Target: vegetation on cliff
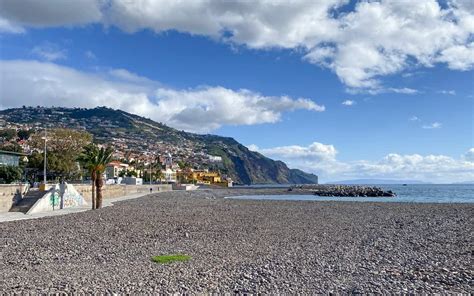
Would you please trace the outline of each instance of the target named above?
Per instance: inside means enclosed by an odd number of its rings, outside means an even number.
[[[197,134],[180,131],[149,119],[118,110],[102,107],[92,109],[78,108],[61,108],[26,107],[0,111],[0,119],[4,120],[6,124],[10,123],[21,124],[31,124],[37,127],[61,127],[85,130],[94,135],[94,142],[103,143],[110,143],[119,139],[129,147],[136,149],[143,149],[158,142],[168,146],[185,146],[197,152],[204,152],[211,155],[222,157],[222,165],[220,170],[238,183],[247,184],[272,183],[291,183],[296,184],[317,183],[317,176],[303,172],[299,170],[289,169],[282,161],[275,161],[249,149],[232,138],[210,135]]]

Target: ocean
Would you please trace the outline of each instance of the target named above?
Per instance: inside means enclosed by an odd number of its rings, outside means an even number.
[[[312,195],[254,195],[234,196],[228,198],[243,199],[272,200],[304,200],[327,201],[347,201],[370,202],[400,202],[423,203],[474,203],[474,185],[468,184],[456,185],[452,184],[417,184],[404,186],[402,185],[378,185],[367,185],[380,187],[386,190],[391,190],[397,194],[397,197],[371,197],[323,197]]]

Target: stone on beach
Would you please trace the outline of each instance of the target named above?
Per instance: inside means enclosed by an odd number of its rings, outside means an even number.
[[[94,211],[38,219],[0,223],[0,271],[0,291],[7,294],[88,293],[124,294],[175,293],[260,293],[269,294],[368,293],[472,293],[472,227],[474,220],[473,204],[422,204],[325,201],[273,201],[222,199],[231,195],[270,194],[274,192],[287,193],[286,189],[223,189],[219,190],[199,190],[192,192],[166,192],[117,203],[113,206]],[[154,254],[188,253],[193,260],[163,265],[154,263],[150,259]]]
[[[378,187],[370,186],[341,185],[296,185],[289,188],[288,191],[292,192],[292,194],[299,193],[310,193],[319,196],[351,197],[394,197],[397,195],[390,190],[386,191]]]

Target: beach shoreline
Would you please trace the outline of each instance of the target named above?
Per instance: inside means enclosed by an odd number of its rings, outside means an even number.
[[[326,201],[289,201],[224,199],[229,196],[264,194],[289,194],[286,188],[235,188],[164,192],[115,203],[113,207],[61,216],[1,223],[0,290],[7,293],[21,292],[44,293],[50,292],[119,293],[201,293],[205,292],[230,293],[301,293],[308,294],[333,292],[346,293],[432,293],[439,292],[472,293],[473,270],[471,265],[472,227],[474,220],[474,204],[426,204]],[[191,261],[162,265],[150,261],[151,256],[171,253],[183,253],[192,256]]]

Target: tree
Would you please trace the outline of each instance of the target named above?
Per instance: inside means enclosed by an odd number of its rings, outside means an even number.
[[[78,159],[88,170],[91,176],[92,182],[92,199],[93,209],[97,209],[102,207],[102,196],[103,178],[103,174],[105,170],[107,164],[111,161],[113,153],[113,149],[109,147],[104,149],[105,148],[98,148],[95,144],[91,144],[86,146]],[[94,195],[94,188],[95,190],[95,198]]]
[[[17,133],[18,138],[21,140],[28,140],[30,136],[33,132],[30,130],[19,130]]]
[[[181,170],[183,170],[187,167],[187,163],[185,162],[180,160],[179,162],[178,160],[178,165]]]
[[[92,135],[83,131],[68,129],[52,129],[47,131],[47,162],[48,172],[53,175],[63,177],[67,179],[73,179],[79,176],[80,170],[77,164],[77,160],[82,151],[84,146],[86,146],[92,142]],[[30,136],[30,146],[40,151],[44,151],[44,132],[40,132]]]
[[[126,170],[125,175],[127,177],[138,177],[138,175],[136,171],[134,170]]]
[[[1,130],[0,131],[0,138],[2,138],[6,141],[10,141],[11,140],[16,139],[17,135],[17,133],[15,129],[3,129]]]
[[[97,146],[93,144],[88,144],[90,145],[85,146],[83,151],[78,158],[78,160],[82,165],[86,169],[87,169],[90,175],[91,179],[92,188],[91,193],[91,197],[92,209],[96,209],[96,198],[95,185],[97,173],[96,170],[96,166],[99,150]]]
[[[96,175],[96,208],[101,208],[102,206],[102,201],[103,197],[102,196],[103,178],[103,174],[105,170],[107,164],[111,161],[113,154],[113,149],[109,147],[105,148],[105,150],[102,146],[98,152],[97,158],[95,163]]]
[[[4,183],[9,184],[15,181],[21,180],[22,172],[21,168],[15,166],[5,165],[0,165],[0,183]]]
[[[18,143],[14,142],[8,142],[8,143],[1,145],[0,146],[0,150],[6,151],[17,152],[23,152],[23,150],[22,148]]]

